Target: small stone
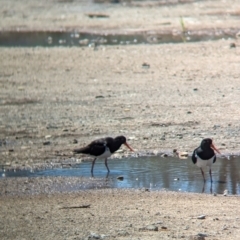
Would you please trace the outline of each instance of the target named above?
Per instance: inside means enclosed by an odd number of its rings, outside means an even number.
[[[50,141],[47,141],[43,142],[43,145],[50,145],[52,143]]]
[[[90,239],[100,239],[100,235],[95,233],[91,233],[90,237],[89,235]]]
[[[198,236],[203,237],[207,237],[208,235],[204,233],[198,233]]]
[[[79,40],[79,44],[82,45],[88,45],[89,43],[89,39],[81,39],[83,40]]]
[[[30,149],[30,147],[28,146],[21,146],[22,151],[23,150]]]
[[[127,231],[123,230],[119,230],[118,232],[118,236],[128,236],[129,234]]]
[[[167,228],[168,227],[162,226],[161,229],[166,230]]]
[[[126,227],[132,227],[134,225],[131,224],[127,224]]]
[[[125,151],[122,149],[120,149],[115,152],[117,153],[123,153]]]
[[[47,139],[51,138],[51,135],[47,135],[46,134],[45,139]]]
[[[196,235],[198,236],[190,236],[189,240],[205,240],[205,237],[200,236]]]
[[[135,140],[137,138],[135,136],[131,136],[127,138],[130,140]]]
[[[230,48],[236,48],[236,44],[234,43],[230,43]]]
[[[148,69],[149,67],[150,69],[150,64],[149,64],[145,62],[142,64],[142,68]]]
[[[109,237],[107,235],[103,234],[101,234],[100,237],[102,239],[107,238],[105,237]]]
[[[77,144],[78,142],[77,138],[76,140],[75,138],[73,141],[73,144]]]
[[[160,156],[164,158],[168,157],[168,154],[165,153]]]
[[[100,95],[96,96],[94,97],[96,98],[104,98],[104,96]]]
[[[124,177],[123,176],[119,176],[116,178],[120,181],[123,181],[124,179]]]
[[[196,218],[198,219],[205,219],[207,217],[205,215],[201,215]]]
[[[142,228],[142,230],[153,231],[158,231],[158,227],[154,225],[149,225],[147,226]]]
[[[228,190],[227,189],[225,190],[224,191],[223,195],[226,196],[228,195]]]
[[[178,157],[181,159],[187,159],[188,157],[188,152],[178,152]]]
[[[194,88],[193,91],[198,91],[198,88]]]

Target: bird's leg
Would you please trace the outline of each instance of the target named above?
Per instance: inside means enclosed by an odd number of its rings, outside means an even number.
[[[108,171],[109,173],[110,171],[108,167],[107,160],[107,158],[105,158],[105,165]]]
[[[205,189],[205,180],[204,182],[202,190],[202,193],[204,193]]]
[[[206,182],[204,175],[204,173],[201,167],[200,169],[205,183],[205,180]]]
[[[92,163],[91,172],[92,173],[93,173],[94,163],[95,165],[96,158],[95,158]]]
[[[212,173],[210,168],[209,172],[211,180],[211,184],[213,182],[212,179]]]

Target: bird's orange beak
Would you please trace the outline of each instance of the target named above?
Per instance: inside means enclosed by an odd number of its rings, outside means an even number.
[[[211,143],[211,148],[217,152],[217,153],[221,154],[219,150],[212,144]]]
[[[128,145],[127,141],[126,143],[123,144],[131,150],[131,151],[135,151]]]

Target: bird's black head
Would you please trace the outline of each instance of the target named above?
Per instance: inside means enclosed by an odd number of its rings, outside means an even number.
[[[213,140],[209,138],[206,138],[202,140],[201,145],[200,145],[203,150],[205,149],[209,149],[210,148],[214,150],[218,153],[221,154],[219,150],[214,146],[213,141]]]
[[[202,149],[207,148],[211,148],[212,144],[212,139],[208,138],[206,138],[202,140],[201,144],[201,148],[204,148]]]
[[[113,151],[115,151],[119,149],[122,144],[123,144],[127,147],[132,151],[134,151],[129,145],[127,142],[126,137],[124,136],[117,136],[114,140],[115,144],[116,142],[115,146],[116,150]]]
[[[122,144],[126,143],[126,137],[124,136],[117,136],[114,140]]]

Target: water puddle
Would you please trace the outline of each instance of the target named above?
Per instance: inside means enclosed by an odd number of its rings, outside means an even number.
[[[103,161],[100,160],[96,161],[94,172],[94,178],[91,178],[90,170],[91,168],[91,162],[84,162],[68,168],[62,168],[50,169],[32,172],[33,171],[1,171],[0,176],[5,178],[18,177],[30,177],[30,179],[34,177],[70,177],[78,179],[79,177],[83,177],[91,179],[96,183],[106,181],[110,183],[107,187],[116,188],[146,188],[150,190],[159,190],[164,189],[174,191],[202,193],[200,192],[223,194],[224,190],[228,190],[228,194],[236,195],[240,195],[240,188],[239,184],[240,176],[239,172],[240,166],[240,158],[233,158],[232,160],[228,160],[225,158],[218,158],[212,169],[213,183],[211,184],[208,171],[205,171],[205,175],[207,180],[204,185],[200,169],[193,164],[190,159],[182,160],[170,157],[165,158],[159,157],[141,157],[139,158],[109,159],[108,164],[111,171],[108,175]],[[80,189],[79,182],[76,182],[76,187],[71,186],[72,190]],[[70,190],[66,184],[63,191]],[[86,189],[91,187],[91,185],[83,187]],[[123,179],[121,180],[117,179],[120,175]]]
[[[153,44],[170,43],[193,42],[235,38],[240,29],[236,29],[205,29],[193,31],[179,31],[171,32],[173,31],[163,32],[147,31],[125,32],[121,33],[117,32],[104,33],[102,32],[89,32],[67,31],[0,31],[0,47],[33,47],[40,46],[44,47],[65,46],[78,46],[82,47],[91,46],[95,47],[99,45],[108,45]]]

